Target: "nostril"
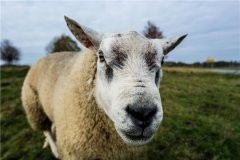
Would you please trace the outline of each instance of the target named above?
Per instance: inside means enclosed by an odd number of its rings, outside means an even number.
[[[136,105],[129,105],[126,107],[126,111],[130,117],[133,123],[137,126],[142,127],[140,128],[145,128],[150,125],[153,119],[152,118],[157,112],[157,107],[155,106],[151,107],[147,107]]]
[[[126,109],[127,113],[128,113],[132,116],[136,118],[141,119],[143,118],[142,115],[137,107],[130,105],[128,105]]]
[[[145,114],[146,119],[147,118],[150,118],[156,114],[157,112],[157,107],[151,107],[153,108],[149,108]]]
[[[155,115],[157,111],[157,107],[156,106],[152,107],[145,107],[134,105],[128,105],[126,109],[126,112],[132,116],[133,118],[143,121],[145,121],[149,119]]]

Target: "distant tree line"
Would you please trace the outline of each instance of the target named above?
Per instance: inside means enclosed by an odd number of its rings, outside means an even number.
[[[178,62],[170,61],[166,61],[164,64],[164,66],[175,67],[173,66],[182,67],[200,67],[209,68],[210,66],[210,64],[206,62],[197,62],[189,64],[190,63]],[[217,67],[240,67],[240,61],[217,61],[213,63],[214,65],[212,66]]]

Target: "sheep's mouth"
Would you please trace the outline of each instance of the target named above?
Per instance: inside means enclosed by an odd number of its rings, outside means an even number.
[[[119,129],[117,127],[117,131],[120,136],[124,142],[130,146],[139,146],[144,145],[151,141],[153,137],[154,133],[152,132],[153,133],[144,134],[144,132],[140,130],[132,130],[128,131]]]
[[[151,136],[145,136],[141,134],[139,135],[133,135],[125,133],[124,135],[129,139],[135,141],[140,141],[138,140],[145,141],[151,138]]]
[[[144,131],[139,132],[135,131],[137,132],[131,132],[123,131],[124,130],[121,131],[126,138],[132,141],[145,141],[149,140],[152,136],[152,134],[148,135],[144,135],[143,132]]]

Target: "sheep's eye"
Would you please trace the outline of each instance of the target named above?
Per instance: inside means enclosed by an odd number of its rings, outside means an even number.
[[[98,54],[100,62],[105,62],[104,55],[103,56],[103,51],[101,50],[100,49]]]

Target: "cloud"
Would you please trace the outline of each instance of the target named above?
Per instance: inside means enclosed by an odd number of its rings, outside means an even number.
[[[2,30],[1,38],[11,40],[15,45],[21,49],[22,53],[22,57],[21,64],[32,64],[41,57],[46,55],[45,47],[54,37],[59,36],[64,33],[70,35],[74,38],[69,31],[62,16],[66,15],[75,19],[82,24],[103,32],[118,32],[131,30],[135,30],[139,32],[143,31],[147,21],[151,20],[163,30],[165,36],[169,37],[189,33],[189,35],[184,42],[171,53],[169,55],[169,60],[189,62],[203,61],[210,57],[216,58],[218,60],[240,60],[240,29],[240,22],[239,9],[240,5],[238,1],[149,1],[151,2],[143,1],[139,2],[129,1],[118,2],[104,1],[85,1],[81,2],[77,1],[21,1],[2,1],[1,32]]]

